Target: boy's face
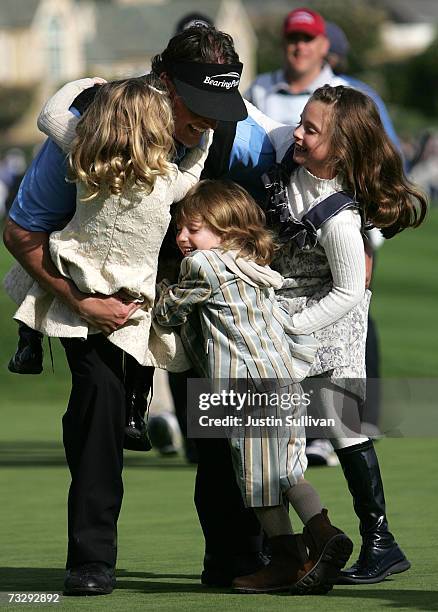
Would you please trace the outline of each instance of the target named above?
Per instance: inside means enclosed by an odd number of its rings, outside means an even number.
[[[188,256],[192,252],[196,250],[209,250],[218,247],[221,243],[221,237],[210,229],[202,220],[188,220],[179,225],[178,224],[176,240],[179,248],[184,257]]]

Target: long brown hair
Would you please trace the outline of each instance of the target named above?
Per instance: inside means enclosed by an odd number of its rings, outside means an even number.
[[[221,249],[238,251],[239,256],[252,260],[261,265],[269,264],[272,260],[276,249],[272,233],[264,227],[266,222],[264,213],[247,191],[234,182],[225,180],[203,180],[192,187],[183,200],[177,205],[174,219],[177,226],[186,223],[191,220],[199,220],[205,222],[210,229],[221,237]]]
[[[408,227],[418,227],[424,219],[427,209],[427,202],[424,196],[405,176],[401,157],[388,137],[382,124],[377,107],[370,97],[357,90],[347,87],[325,85],[315,91],[309,101],[319,101],[331,108],[329,133],[331,154],[330,164],[335,172],[343,175],[345,187],[354,194],[363,208],[366,221],[380,228],[391,227],[394,232],[399,232]]]
[[[163,83],[154,74],[140,77],[106,83],[100,86],[94,99],[78,123],[76,136],[69,157],[69,177],[82,182],[85,186],[85,200],[90,200],[97,196],[103,189],[108,189],[111,194],[120,195],[128,182],[137,184],[148,193],[152,191],[157,176],[164,176],[170,173],[172,169],[169,159],[173,151],[173,134],[174,128],[172,112],[167,91]]]

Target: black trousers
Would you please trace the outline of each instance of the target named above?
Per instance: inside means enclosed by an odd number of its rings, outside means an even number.
[[[67,569],[90,562],[101,562],[115,567],[117,550],[117,522],[123,498],[122,470],[123,466],[123,446],[126,408],[125,388],[126,372],[126,362],[123,351],[112,344],[101,334],[89,336],[88,340],[74,339],[62,339],[72,377],[72,388],[67,410],[63,418],[63,438],[66,456],[71,475],[71,482],[68,499],[68,540]],[[136,375],[144,376],[145,386],[152,385],[153,368],[137,367]]]
[[[227,439],[196,439],[196,445],[198,456],[198,466],[195,485],[195,504],[205,540],[205,552],[211,554],[224,555],[228,557],[233,554],[257,552],[262,550],[263,542],[261,526],[253,510],[244,506],[243,499],[234,474],[229,443]]]
[[[211,554],[226,555],[262,551],[261,528],[253,510],[245,508],[242,496],[235,477],[229,444],[226,439],[193,439],[197,453],[198,465],[195,486],[194,501],[205,540],[205,552]],[[192,371],[186,373],[176,374],[169,373],[169,380],[178,420],[184,422],[181,428],[184,436],[187,436],[187,378],[196,377],[196,373]]]

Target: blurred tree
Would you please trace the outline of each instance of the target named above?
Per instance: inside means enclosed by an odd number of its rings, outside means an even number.
[[[32,102],[35,90],[33,87],[24,87],[12,86],[10,87],[0,86],[0,131],[3,131],[9,128],[19,120],[21,119],[30,106]]]
[[[390,100],[417,110],[436,122],[438,118],[438,39],[437,37],[425,51],[407,60],[388,63],[384,66],[388,95]]]
[[[325,19],[336,23],[344,30],[351,45],[349,57],[349,74],[359,74],[368,67],[380,44],[379,32],[380,26],[385,19],[387,13],[381,8],[371,6],[369,1],[361,0],[308,0],[305,5],[321,13]],[[282,38],[282,24],[285,16],[284,12],[275,14],[272,9],[270,14],[264,14],[254,21],[254,25],[258,38],[258,72],[269,72],[283,65]]]

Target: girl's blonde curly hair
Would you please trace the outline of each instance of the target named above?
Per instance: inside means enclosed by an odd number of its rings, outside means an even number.
[[[127,184],[136,184],[148,193],[152,192],[157,176],[167,176],[173,169],[169,161],[174,150],[173,132],[174,124],[171,106],[167,91],[162,81],[154,75],[149,75],[106,83],[100,86],[94,99],[78,123],[77,132],[69,157],[69,178],[82,182],[85,186],[85,202],[94,198],[104,189],[115,195],[121,195]]]

